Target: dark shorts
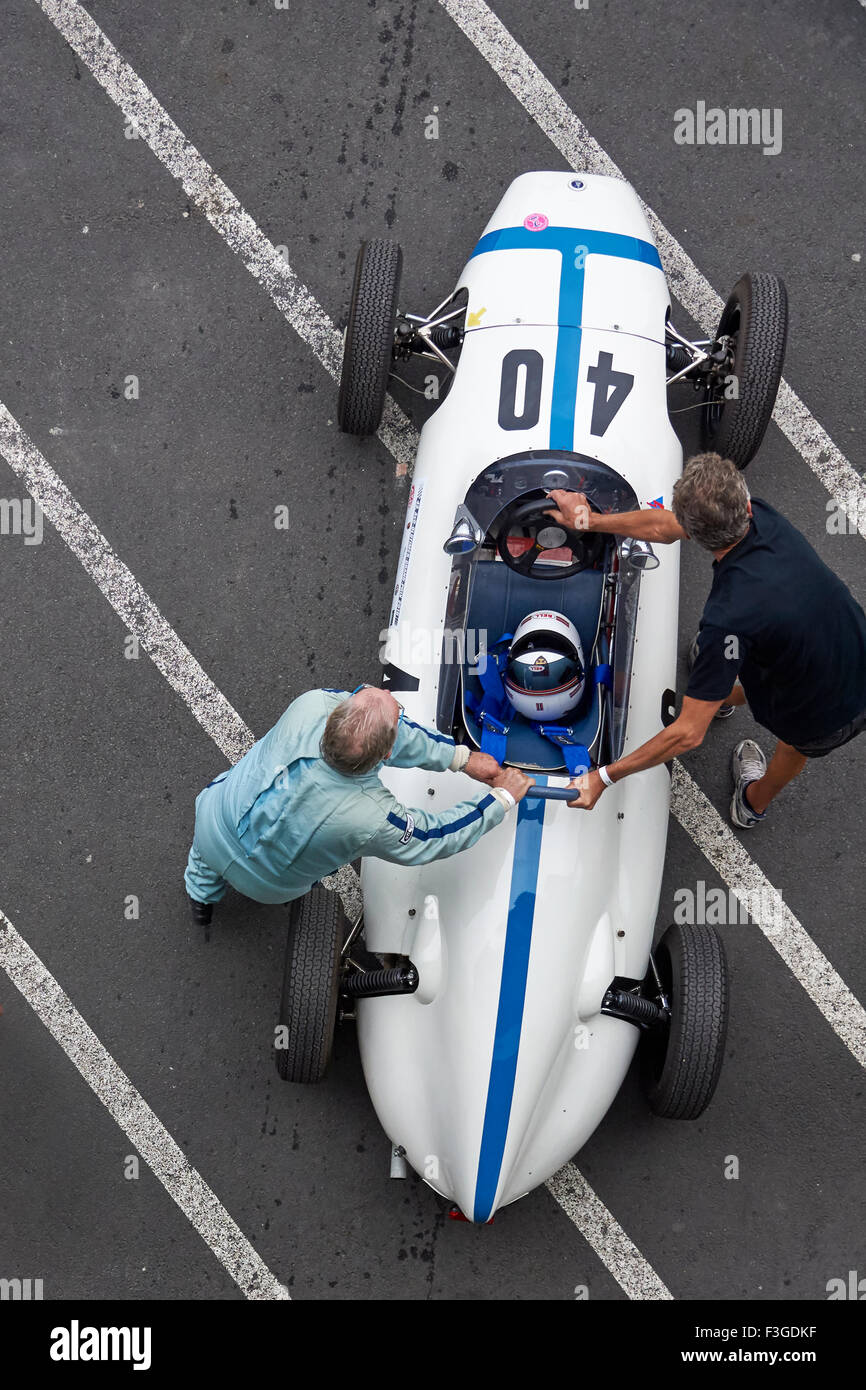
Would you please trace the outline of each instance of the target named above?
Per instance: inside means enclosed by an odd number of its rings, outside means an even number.
[[[825,737],[796,745],[791,745],[800,753],[810,758],[823,757],[847,743],[860,733],[866,730],[866,709],[861,714],[837,731]]]

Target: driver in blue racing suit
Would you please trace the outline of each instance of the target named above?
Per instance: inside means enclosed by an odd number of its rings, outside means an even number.
[[[311,690],[294,701],[276,724],[236,765],[209,784],[196,799],[195,833],[184,878],[195,921],[207,925],[228,884],[258,903],[285,903],[304,895],[314,883],[360,855],[411,865],[449,856],[473,845],[484,833],[498,825],[533,783],[517,769],[503,769],[492,756],[455,744],[454,739],[410,721],[389,691],[363,685],[353,692],[325,689]],[[385,761],[395,767],[461,771],[490,788],[485,793],[436,814],[402,806],[378,777]]]

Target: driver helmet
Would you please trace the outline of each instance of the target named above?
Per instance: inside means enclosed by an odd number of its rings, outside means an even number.
[[[576,709],[580,702],[585,688],[585,674],[582,645],[576,627],[564,614],[555,611],[539,610],[526,615],[515,630],[508,654],[503,684],[508,699],[516,711],[528,719],[539,722],[562,720]]]

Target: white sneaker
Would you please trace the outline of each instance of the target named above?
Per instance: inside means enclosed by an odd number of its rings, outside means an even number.
[[[735,748],[732,757],[732,771],[735,789],[730,809],[732,823],[739,828],[752,828],[766,818],[766,812],[760,813],[754,811],[745,798],[745,788],[752,782],[760,779],[765,774],[767,767],[767,760],[761,748],[751,739],[742,740]]]

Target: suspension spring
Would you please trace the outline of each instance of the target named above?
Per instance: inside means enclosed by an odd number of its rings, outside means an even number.
[[[396,967],[350,973],[345,977],[341,987],[342,993],[354,998],[383,996],[412,993],[418,988],[419,978],[416,967],[410,962]]]
[[[601,1011],[640,1025],[651,1025],[666,1022],[667,1012],[653,1001],[624,990],[613,989],[608,990],[603,1001]]]

